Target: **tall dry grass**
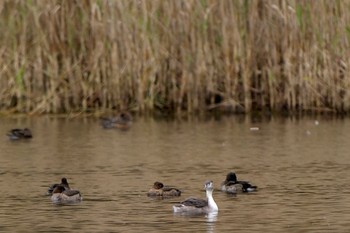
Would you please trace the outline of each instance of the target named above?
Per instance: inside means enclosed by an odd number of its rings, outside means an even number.
[[[350,34],[350,1],[336,0],[311,1],[307,0],[219,0],[90,0],[53,0],[49,1],[33,0],[5,0],[0,2],[0,107],[2,111],[37,113],[51,113],[85,111],[103,111],[114,108],[125,108],[144,113],[158,110],[179,113],[187,112],[191,113],[217,109],[235,112],[248,112],[257,110],[298,112],[312,111],[350,112],[349,42]]]

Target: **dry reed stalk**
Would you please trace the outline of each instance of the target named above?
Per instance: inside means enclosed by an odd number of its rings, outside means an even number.
[[[350,1],[332,1],[268,0],[244,1],[186,0],[94,1],[72,1],[68,0],[44,1],[5,1],[0,2],[0,25],[3,29],[0,38],[0,110],[7,111],[45,113],[104,111],[115,108],[128,109],[142,113],[161,111],[179,113],[193,113],[216,109],[233,112],[270,111],[287,111],[291,112],[320,111],[348,112],[350,108],[349,44],[350,34],[350,14],[344,9],[349,9]]]

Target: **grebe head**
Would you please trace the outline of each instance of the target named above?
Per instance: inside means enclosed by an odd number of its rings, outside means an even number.
[[[213,181],[206,181],[204,186],[205,190],[209,191],[213,191],[214,187],[213,189]]]

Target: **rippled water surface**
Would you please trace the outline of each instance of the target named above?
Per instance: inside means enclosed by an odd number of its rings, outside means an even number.
[[[0,220],[0,231],[13,232],[224,232],[232,231],[241,232],[350,232],[350,194],[349,190],[350,164],[350,119],[278,119],[256,121],[249,118],[225,117],[219,120],[207,120],[171,121],[137,118],[129,131],[107,130],[100,128],[98,120],[91,118],[72,118],[33,117],[29,118],[0,118],[0,162]],[[259,186],[258,192],[233,196],[222,193],[218,190],[214,191],[214,197],[219,207],[219,213],[215,215],[181,216],[172,214],[172,205],[188,197],[193,196],[204,198],[203,183],[210,178],[217,188],[231,169],[235,171],[239,178]],[[54,205],[45,193],[49,184],[59,182],[64,175],[72,187],[80,190],[84,199],[81,203],[73,205]],[[147,198],[146,193],[155,180],[180,188],[183,192],[181,197],[161,200]],[[17,127],[30,127],[35,137],[28,141],[9,141],[5,135],[8,130]]]

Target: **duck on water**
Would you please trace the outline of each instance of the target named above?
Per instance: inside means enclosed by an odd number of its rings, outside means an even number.
[[[148,192],[147,195],[150,197],[174,197],[179,196],[181,195],[181,191],[179,189],[172,187],[164,186],[164,184],[160,182],[156,181],[153,186]]]
[[[123,130],[125,130],[129,129],[132,124],[132,117],[130,113],[125,111],[121,112],[116,116],[114,117],[101,117],[101,124],[103,128],[108,129],[115,128]]]
[[[16,128],[17,129],[12,129],[6,134],[9,138],[11,140],[28,139],[32,138],[32,132],[27,128],[22,129]]]
[[[59,185],[55,187],[52,193],[51,200],[53,202],[57,204],[58,204],[76,203],[82,201],[82,197],[80,191],[78,190],[74,190],[70,189],[68,190],[64,187],[61,185]]]
[[[229,172],[226,177],[225,181],[222,182],[221,187],[221,191],[232,194],[235,194],[241,192],[252,192],[257,190],[257,186],[255,186],[246,181],[238,181],[237,178],[236,174],[233,172]]]

